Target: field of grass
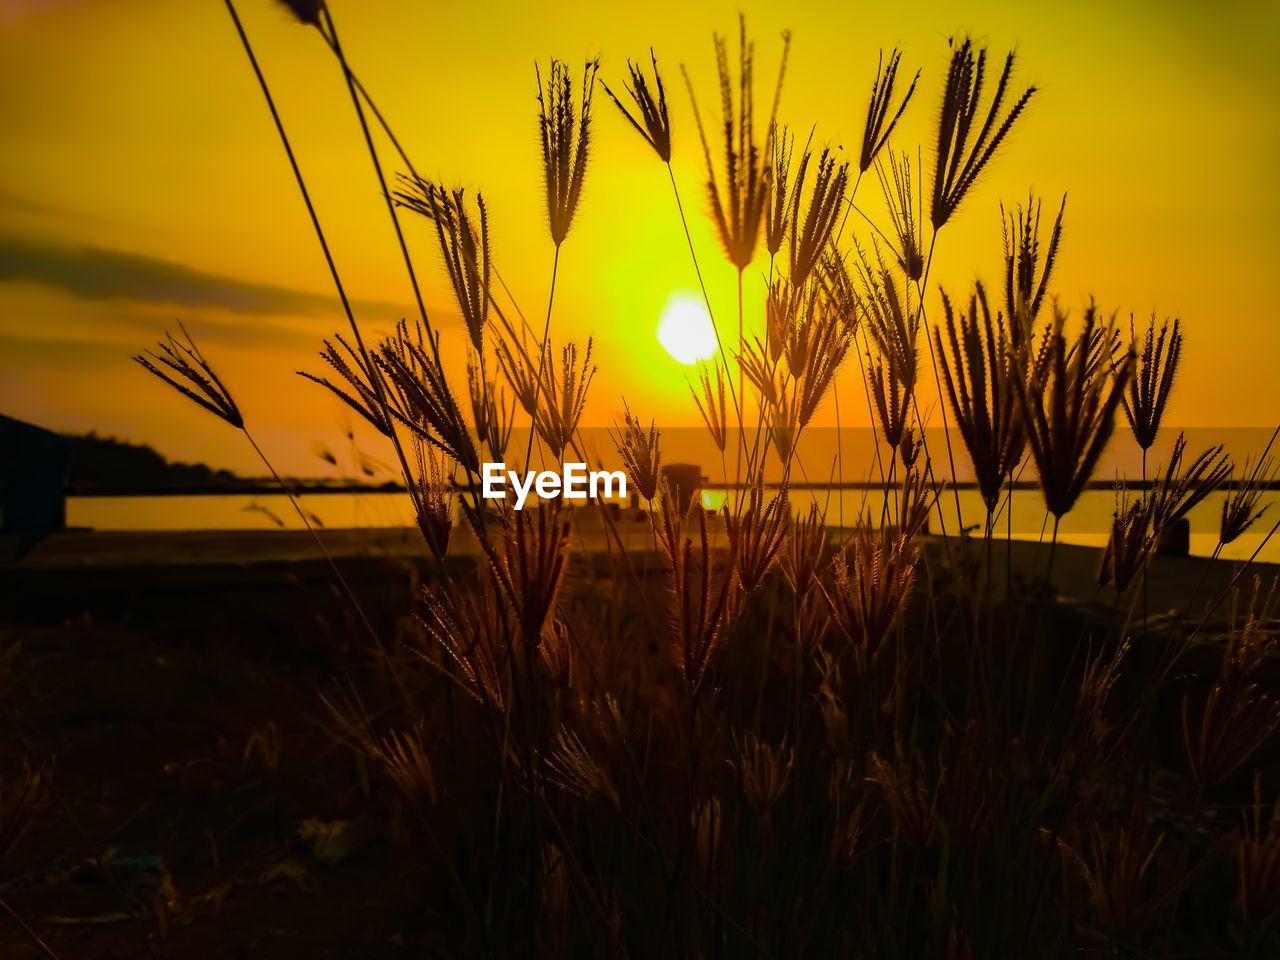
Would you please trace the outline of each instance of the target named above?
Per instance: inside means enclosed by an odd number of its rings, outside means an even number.
[[[1182,360],[1179,320],[1122,325],[1095,304],[1071,317],[1053,298],[1056,255],[1069,218],[1065,199],[1003,209],[997,285],[942,291],[929,283],[953,216],[1037,103],[1007,57],[957,37],[941,84],[910,76],[898,50],[876,63],[861,141],[847,157],[776,124],[777,94],[792,63],[758,89],[748,28],[715,41],[719,91],[693,89],[687,143],[706,157],[707,208],[738,279],[736,304],[707,303],[717,339],[691,394],[725,470],[746,492],[713,512],[664,473],[663,435],[634,396],[610,436],[648,523],[643,551],[606,525],[589,558],[574,550],[570,507],[551,499],[525,511],[479,498],[482,463],[550,464],[587,459],[579,424],[597,373],[591,345],[557,337],[555,288],[602,122],[628,123],[670,169],[673,114],[659,64],[540,63],[536,105],[549,237],[556,252],[545,313],[518,310],[493,258],[485,200],[422,178],[348,61],[325,3],[288,3],[301,28],[317,31],[343,74],[419,311],[384,340],[364,336],[281,116],[232,0],[225,0],[306,206],[350,329],[324,342],[316,381],[378,432],[402,477],[431,570],[451,561],[461,525],[475,546],[470,574],[409,576],[399,597],[372,597],[346,576],[296,498],[289,500],[333,575],[323,617],[295,603],[263,649],[246,648],[267,614],[245,603],[209,649],[197,623],[169,622],[182,654],[137,627],[119,643],[140,664],[137,725],[69,728],[68,693],[41,676],[40,637],[12,658],[12,723],[126,764],[42,768],[33,742],[30,772],[7,780],[0,811],[0,852],[13,845],[57,805],[91,829],[112,955],[386,956],[879,957],[1280,956],[1280,782],[1277,778],[1276,593],[1243,562],[1169,613],[1152,607],[1155,550],[1197,504],[1225,491],[1216,553],[1265,526],[1270,444],[1237,465],[1221,445],[1195,451],[1179,436],[1162,462],[1148,464]],[[877,476],[887,491],[846,527],[787,493],[804,470],[797,444],[840,383],[877,430]],[[1098,578],[1110,603],[1063,604],[1053,590],[1060,529],[1113,443],[1141,450],[1142,485],[1120,493]],[[280,479],[216,366],[184,328],[136,359],[245,440]],[[31,929],[23,949],[63,957],[107,955],[90,919],[61,923],[66,886],[43,876],[2,896]],[[433,233],[469,346],[466,369],[446,368],[404,233],[412,224]],[[183,864],[181,892],[157,869],[145,896],[129,885],[140,864],[107,856],[112,834],[167,823],[166,864]],[[1015,566],[1001,524],[1014,481],[1034,478],[1044,499],[1045,550]],[[924,523],[939,499],[954,499],[961,467],[975,479],[984,510],[975,531],[926,539]],[[140,810],[123,828],[84,805],[138,764],[127,791]],[[768,261],[764,330],[745,328],[743,272]],[[910,108],[936,112],[936,142],[896,143],[897,120]],[[850,213],[864,192],[883,196],[885,222]],[[669,249],[703,277],[686,224]],[[153,786],[158,764],[187,801]],[[697,208],[670,180],[682,218]],[[930,450],[930,418],[948,429]],[[157,746],[161,718],[181,720]]]

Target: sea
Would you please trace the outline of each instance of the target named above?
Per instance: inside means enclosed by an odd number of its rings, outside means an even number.
[[[301,528],[304,524],[286,495],[214,494],[155,496],[71,496],[67,502],[67,526],[112,531],[260,530]],[[410,526],[414,523],[411,505],[403,492],[376,492],[302,494],[298,503],[314,525],[326,528],[380,528]],[[806,512],[815,501],[830,526],[851,525],[861,516],[876,524],[886,514],[882,489],[797,489],[791,492],[793,511]],[[1116,504],[1116,494],[1110,490],[1088,489],[1058,527],[1059,542],[1101,547],[1106,542]],[[1035,489],[1017,489],[996,518],[997,537],[1010,533],[1016,539],[1049,541],[1053,519],[1047,516],[1041,494]],[[959,512],[951,490],[941,495],[928,524],[931,531],[953,534],[963,526],[980,537],[986,511],[976,490],[959,490]],[[1271,507],[1249,532],[1221,551],[1220,556],[1237,561],[1253,557],[1260,562],[1280,562],[1280,538],[1267,536],[1280,518],[1280,507]],[[1207,556],[1215,551],[1225,494],[1213,494],[1190,513],[1190,553]],[[706,488],[700,493],[703,506],[714,511],[737,493]],[[893,515],[894,493],[889,492],[889,515]],[[1280,496],[1278,492],[1264,495],[1263,503]]]

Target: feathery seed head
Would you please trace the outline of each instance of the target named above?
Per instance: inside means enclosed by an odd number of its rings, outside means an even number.
[[[714,36],[724,136],[724,183],[718,182],[710,147],[687,70],[681,66],[690,96],[707,167],[712,215],[728,259],[740,272],[753,258],[761,226],[766,217],[772,176],[773,132],[790,43],[790,33],[783,33],[783,53],[773,105],[766,128],[769,138],[762,147],[755,140],[754,95],[754,44],[747,42],[745,18],[740,16],[738,78],[735,85],[730,66],[727,42],[718,34]],[[733,90],[737,86],[738,98],[735,105]]]
[[[816,503],[811,503],[808,512],[790,524],[786,547],[780,555],[780,566],[794,594],[805,595],[816,580],[825,557],[827,534],[824,515],[820,512]]]
[[[1268,694],[1263,686],[1256,682],[1229,684],[1216,682],[1205,697],[1196,723],[1189,694],[1182,700],[1182,718],[1184,746],[1192,778],[1203,787],[1218,784],[1244,765],[1280,727],[1280,702]]]
[[[1231,474],[1231,462],[1220,444],[1207,449],[1182,469],[1186,446],[1185,435],[1180,433],[1175,443],[1164,475],[1158,479],[1149,499],[1150,518],[1152,534],[1158,539],[1164,532],[1222,485]]]
[[[416,802],[434,805],[438,798],[438,788],[433,766],[426,748],[427,737],[419,725],[402,731],[389,733],[376,747],[377,759],[381,761],[389,776],[405,797]]]
[[[447,454],[472,477],[478,477],[480,460],[476,445],[445,375],[439,351],[439,332],[426,333],[420,328],[413,333],[402,320],[395,334],[380,345],[376,360],[387,382],[392,399],[390,406],[392,416],[414,434]]]
[[[503,461],[513,427],[516,400],[514,396],[508,406],[505,394],[492,380],[486,381],[476,362],[469,358],[467,366],[468,391],[476,435],[488,450],[492,461]]]
[[[561,362],[558,372],[553,362],[546,365],[541,394],[546,403],[538,410],[537,425],[541,438],[555,457],[559,459],[570,445],[577,430],[585,405],[589,388],[598,368],[592,363],[593,340],[589,337],[580,355],[578,344],[570,342],[561,350]],[[549,340],[545,348],[550,356],[551,346]]]
[[[920,227],[922,218],[922,191],[917,188],[914,192],[910,158],[904,151],[900,158],[890,151],[887,171],[883,160],[876,162],[875,168],[887,206],[897,245],[895,251],[899,265],[908,280],[919,281],[923,274],[925,263]]]
[[[807,213],[801,218],[801,200],[811,159],[811,154],[807,145],[800,161],[794,183],[790,189],[791,205],[790,219],[791,223],[789,253],[790,281],[796,288],[803,285],[825,251],[843,205],[845,192],[848,182],[848,162],[838,163],[830,148],[824,148],[818,158],[812,189],[809,195]]]
[[[1275,480],[1278,472],[1276,466],[1267,455],[1280,429],[1277,428],[1260,456],[1245,462],[1245,479],[1241,485],[1228,492],[1223,507],[1219,532],[1221,544],[1225,546],[1233,542],[1245,533],[1270,508],[1270,503],[1258,506],[1263,494]]]
[[[908,392],[913,392],[916,384],[918,352],[917,343],[921,312],[912,308],[909,302],[910,285],[905,283],[901,292],[894,277],[877,248],[874,261],[859,249],[855,268],[861,287],[858,303],[872,340],[882,358],[896,369],[896,374]]]
[[[935,232],[947,223],[1022,113],[1037,89],[1033,86],[1027,88],[1001,120],[999,114],[1008,91],[1016,55],[1009,53],[984,119],[971,143],[970,137],[977,119],[984,85],[987,50],[983,48],[976,50],[971,39],[966,37],[961,43],[952,43],[953,49],[940,112],[931,212],[931,219]]]
[[[1221,671],[1222,682],[1233,689],[1256,679],[1266,679],[1260,671],[1272,657],[1280,644],[1280,625],[1276,618],[1277,604],[1280,600],[1277,581],[1273,578],[1264,590],[1261,577],[1254,576],[1251,593],[1240,614],[1233,610],[1225,639]]]
[[[1177,872],[1159,868],[1157,858],[1164,840],[1163,832],[1152,835],[1149,818],[1144,811],[1136,805],[1124,822],[1104,825],[1095,820],[1089,824],[1087,845],[1083,856],[1059,839],[1059,846],[1077,867],[1088,889],[1095,922],[1102,932],[1113,938],[1135,937],[1161,917],[1168,908],[1169,898],[1179,890]]]
[[[420,178],[408,179],[409,189],[399,193],[400,203],[413,209],[422,208],[435,226],[442,257],[462,318],[470,336],[473,347],[478,351],[483,350],[483,335],[488,318],[492,261],[487,214],[483,196],[476,195],[476,223],[466,208],[463,189],[449,190]]]
[[[779,387],[777,399],[770,404],[773,416],[769,428],[769,434],[780,461],[785,463],[790,461],[794,453],[800,430],[799,417],[799,407],[797,393],[785,382]]]
[[[767,823],[773,811],[786,789],[791,777],[794,761],[794,751],[789,747],[774,748],[754,733],[749,732],[737,742],[738,769],[744,794],[748,802],[762,820]]]
[[[713,388],[706,364],[699,369],[701,395],[690,385],[691,392],[709,433],[719,452],[725,453],[727,438],[727,414],[725,382],[722,367],[718,364],[713,364],[715,372],[715,384]]]
[[[916,436],[914,428],[909,426],[902,431],[902,435],[897,447],[898,453],[905,471],[910,471],[914,470],[923,447],[922,439]]]
[[[886,527],[872,529],[868,523],[859,523],[846,550],[834,554],[833,562],[835,618],[853,642],[859,668],[863,670],[876,656],[904,613],[914,587],[919,549],[910,537]]]
[[[235,428],[242,429],[244,425],[242,414],[228,390],[216,374],[179,320],[180,338],[166,332],[165,339],[158,343],[158,352],[148,351],[133,357],[143,368],[201,407]]]
[[[827,296],[821,284],[812,281],[797,299],[795,311],[783,342],[784,356],[795,386],[797,426],[806,427],[823,400],[847,354],[851,337],[851,330],[840,307]]]
[[[839,314],[847,336],[852,339],[857,329],[862,308],[861,298],[855,286],[845,258],[831,244],[820,261],[815,275],[830,308]]]
[[[509,700],[511,653],[514,631],[509,612],[498,596],[496,581],[481,577],[475,590],[458,590],[444,580],[433,590],[423,590],[423,612],[421,621],[427,636],[444,655],[451,667],[448,671],[464,691],[478,703],[499,713],[505,712]]]
[[[659,445],[659,434],[652,421],[647,429],[643,427],[638,417],[634,416],[624,401],[624,422],[617,427],[617,432],[609,431],[628,476],[641,496],[647,501],[652,501],[656,495],[660,476],[661,459]]]
[[[1144,568],[1155,544],[1155,539],[1152,533],[1148,501],[1142,498],[1132,501],[1123,490],[1118,496],[1114,510],[1111,531],[1102,556],[1098,577],[1098,586],[1114,583],[1117,594],[1123,594]]]
[[[417,511],[418,526],[433,555],[442,562],[447,554],[453,522],[454,494],[452,479],[447,473],[443,454],[434,446],[427,443],[415,435],[413,439],[413,447],[415,458],[415,471],[414,480],[418,491],[414,501]]]
[[[731,549],[736,559],[736,572],[744,594],[748,596],[758,587],[777,559],[785,541],[789,525],[789,508],[785,489],[766,500],[762,478],[748,492],[745,505],[732,512],[727,505],[721,509]]]
[[[563,725],[557,734],[555,748],[546,759],[547,772],[551,780],[568,793],[581,799],[601,801],[618,810],[621,803],[615,775],[603,755],[604,751],[570,728]],[[616,704],[607,708],[616,710]]]
[[[577,209],[584,183],[591,140],[591,102],[599,58],[585,62],[580,109],[575,107],[573,85],[568,65],[554,58],[544,85],[540,67],[535,66],[538,84],[539,128],[549,230],[554,244],[559,247],[567,237]]]
[[[324,340],[320,357],[337,375],[342,384],[299,370],[298,375],[325,388],[384,436],[393,436],[394,426],[391,413],[379,396],[378,385],[373,378],[381,375],[376,368],[371,372],[367,369],[363,356],[354,349],[339,333],[331,340]]]
[[[1120,674],[1120,668],[1131,650],[1131,642],[1127,639],[1116,645],[1110,657],[1105,656],[1105,649],[1100,649],[1088,658],[1081,680],[1079,698],[1077,704],[1077,717],[1090,730],[1094,743],[1101,743],[1108,733],[1107,710],[1113,688]]]
[[[1114,360],[1112,328],[1100,326],[1098,310],[1091,304],[1087,310],[1080,335],[1069,345],[1062,331],[1066,315],[1057,311],[1055,321],[1025,373],[1014,380],[1019,406],[1048,510],[1058,519],[1072,508],[1087,483],[1113,431],[1115,415],[1132,370],[1133,354],[1127,352],[1120,361]]]
[[[684,534],[685,511],[681,510],[676,493],[665,480],[659,485],[657,538],[667,559],[670,589],[669,624],[670,645],[674,662],[691,694],[699,688],[718,650],[726,629],[739,607],[738,582],[734,572],[735,556],[731,548],[726,562],[717,573],[716,553],[708,529],[706,511],[696,507],[692,511],[697,520],[698,544]]]
[[[784,125],[780,130],[775,127],[770,136],[773,146],[773,164],[768,176],[768,214],[765,224],[766,248],[771,257],[778,253],[790,225],[790,197],[789,186],[790,166],[794,137]]]
[[[1039,231],[1041,207],[1040,201],[1029,196],[1027,205],[1007,213],[1001,204],[1005,305],[1015,346],[1019,347],[1030,340],[1051,280],[1061,238],[1066,198],[1064,194],[1047,246],[1042,256]]]
[[[907,756],[897,753],[892,764],[873,752],[868,759],[870,771],[869,781],[879,786],[897,832],[908,846],[915,849],[923,849],[930,845],[941,824],[936,809],[937,793],[926,786],[921,769],[923,762],[918,755]]]
[[[1145,451],[1154,444],[1175,379],[1180,359],[1183,340],[1178,319],[1162,322],[1157,336],[1154,314],[1150,320],[1140,344],[1130,317],[1131,349],[1137,356],[1134,372],[1123,399],[1123,408],[1139,447]]]
[[[551,499],[535,509],[509,510],[501,514],[503,526],[503,544],[500,552],[480,537],[493,577],[510,607],[520,629],[520,638],[528,649],[541,645],[544,631],[553,617],[566,570],[569,523],[558,499]]]
[[[966,314],[954,310],[946,293],[942,294],[945,322],[933,331],[945,387],[961,435],[971,459],[981,495],[989,513],[994,511],[1000,496],[1001,485],[1022,458],[1026,437],[1018,407],[1016,382],[1023,374],[1020,358],[1026,354],[1015,350],[1002,316],[998,312],[993,319],[983,284],[977,283]]]
[[[664,85],[657,66],[656,55],[651,48],[654,82],[654,88],[650,87],[641,64],[627,63],[630,79],[624,87],[634,104],[638,118],[621,101],[602,79],[600,83],[606,93],[624,116],[664,163],[670,163],[672,152],[671,127]]]
[[[882,51],[878,57],[877,74],[874,80],[863,133],[859,163],[859,171],[865,173],[889,139],[896,125],[914,94],[921,72],[916,72],[906,93],[900,102],[897,111],[890,117],[891,102],[901,57],[901,50],[895,48],[890,53],[887,64]]]

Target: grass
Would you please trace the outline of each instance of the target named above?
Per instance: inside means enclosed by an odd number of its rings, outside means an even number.
[[[413,618],[360,656],[358,694],[325,696],[334,737],[360,753],[379,799],[405,819],[400,842],[416,848],[442,878],[439,941],[446,956],[891,956],[981,957],[1275,955],[1280,948],[1280,783],[1275,779],[1277,640],[1271,592],[1235,590],[1225,624],[1185,616],[1156,621],[1066,607],[1052,596],[1056,528],[1090,480],[1124,410],[1145,463],[1175,383],[1183,336],[1179,323],[1122,337],[1092,304],[1077,325],[1059,307],[1042,327],[1066,205],[1042,239],[1038,202],[1002,216],[1003,313],[981,287],[953,302],[927,286],[939,235],[1025,114],[1034,86],[1011,101],[1012,53],[983,105],[986,49],[956,40],[940,99],[929,219],[923,217],[925,157],[890,144],[899,117],[927,94],[917,75],[894,106],[900,51],[878,63],[855,175],[834,147],[795,156],[777,121],[789,36],[763,142],[755,137],[754,49],[741,22],[736,77],[724,39],[715,40],[724,140],[720,171],[693,99],[713,220],[738,283],[738,336],[716,329],[719,351],[692,393],[714,443],[746,493],[711,513],[663,479],[662,434],[632,397],[613,437],[653,527],[652,550],[627,550],[618,536],[598,563],[573,554],[570,510],[553,502],[522,512],[483,504],[475,492],[483,457],[502,458],[517,426],[553,460],[582,455],[579,423],[595,373],[590,340],[553,347],[550,328],[558,263],[589,172],[605,179],[590,137],[597,60],[586,63],[580,91],[562,62],[537,78],[540,157],[554,258],[542,337],[507,322],[491,293],[490,221],[501,213],[420,179],[391,134],[408,174],[393,195],[364,111],[391,130],[350,68],[326,5],[291,4],[301,23],[320,31],[346,80],[421,314],[369,348],[348,311],[354,345],[338,336],[321,353],[334,377],[310,377],[367,420],[396,450],[427,550],[444,561],[459,522],[479,541],[482,559],[474,578],[440,578],[413,600]],[[805,477],[798,437],[850,379],[860,382],[887,486],[883,504],[844,527],[765,484],[766,476]],[[1102,575],[1122,596],[1150,573],[1149,557],[1162,535],[1232,473],[1220,448],[1188,459],[1181,439],[1149,498],[1120,500]],[[926,519],[949,483],[935,472],[918,394],[920,336],[969,460],[987,509],[982,548],[965,537],[925,538]],[[443,365],[397,212],[406,208],[430,220],[469,339],[465,380]],[[1045,570],[992,572],[1002,494],[1031,463],[1055,525]],[[165,343],[143,366],[232,427],[249,432],[230,392],[191,340]],[[651,75],[628,63],[627,97],[606,94],[670,173],[674,126],[655,54]],[[1268,451],[1261,452],[1224,512],[1224,543],[1260,520]],[[743,328],[743,273],[755,260],[762,230],[771,271],[763,338]],[[890,222],[844,235],[861,175],[874,165]],[[237,18],[235,23],[276,123],[340,296],[343,287],[261,68]],[[683,231],[670,246],[702,275],[673,173]]]

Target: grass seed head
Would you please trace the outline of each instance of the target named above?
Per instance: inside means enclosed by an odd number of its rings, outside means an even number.
[[[727,442],[727,414],[725,381],[722,368],[718,363],[712,363],[715,375],[714,387],[706,364],[701,366],[699,372],[700,393],[690,385],[692,395],[709,433],[718,451],[724,454]]]
[[[641,496],[651,502],[656,496],[661,471],[660,436],[652,421],[647,429],[643,427],[638,417],[634,416],[624,403],[624,422],[616,427],[616,433],[611,429],[610,434],[628,476]]]
[[[770,138],[773,144],[773,161],[768,180],[768,212],[765,224],[766,249],[772,258],[778,253],[791,225],[790,214],[791,201],[790,180],[790,166],[795,137],[785,126],[772,130]]]
[[[944,321],[934,332],[943,380],[959,431],[971,460],[980,492],[989,514],[993,513],[1000,498],[1001,487],[1021,459],[1027,439],[1018,405],[1016,381],[1024,375],[1020,358],[1026,355],[1016,350],[1000,313],[993,318],[984,287],[978,282],[965,312],[955,311],[949,298],[943,293]]]
[[[920,75],[918,70],[914,76],[896,111],[891,114],[893,94],[901,58],[901,50],[895,48],[890,52],[887,63],[882,52],[878,57],[877,72],[873,85],[863,132],[859,162],[859,170],[865,174],[888,141],[896,125],[914,94]]]
[[[419,528],[433,555],[442,562],[447,555],[453,523],[455,497],[452,479],[448,474],[444,455],[434,446],[415,436],[412,441],[415,463],[414,481],[417,488],[417,495],[414,500]]]
[[[951,41],[952,51],[939,117],[934,181],[932,195],[931,218],[935,232],[947,223],[1021,115],[1035,92],[1035,87],[1028,87],[1001,119],[1000,112],[1009,89],[1016,55],[1009,53],[982,122],[977,126],[986,72],[987,48],[976,48],[968,36],[962,42]]]
[[[158,344],[158,351],[147,351],[132,358],[143,368],[204,409],[233,427],[242,430],[245,421],[233,397],[214,371],[180,321],[180,335],[176,337],[169,332]]]
[[[1111,328],[1100,323],[1098,310],[1090,304],[1079,336],[1069,343],[1062,332],[1066,317],[1060,311],[1025,373],[1014,380],[1024,425],[1048,511],[1058,519],[1070,511],[1087,483],[1113,431],[1115,415],[1132,370],[1133,355],[1129,353],[1115,361]]]
[[[754,81],[754,44],[747,41],[745,17],[740,16],[738,71],[737,82],[733,78],[726,40],[718,34],[714,36],[724,136],[724,175],[722,184],[717,175],[706,133],[687,70],[682,69],[693,107],[706,164],[712,216],[726,254],[731,263],[741,272],[752,261],[769,205],[773,152],[772,138],[790,44],[790,35],[784,32],[782,57],[773,105],[766,128],[767,138],[762,147],[755,138]],[[736,104],[732,91],[739,90]]]
[[[544,86],[541,68],[535,65],[537,78],[541,156],[549,231],[554,244],[559,247],[568,236],[580,201],[590,153],[592,96],[599,59],[588,60],[585,64],[579,104],[575,103],[573,82],[567,64],[553,58]]]
[[[1041,202],[1030,195],[1026,207],[1019,206],[1008,213],[1001,204],[1005,308],[1015,346],[1020,348],[1030,340],[1052,278],[1061,237],[1066,198],[1064,194],[1047,246],[1041,252],[1040,224]]]
[[[1132,501],[1122,492],[1118,499],[1114,510],[1110,534],[1102,555],[1098,578],[1099,587],[1113,584],[1117,593],[1123,594],[1140,573],[1144,572],[1155,543],[1151,525],[1148,500],[1141,498]]]
[[[919,281],[924,273],[925,261],[921,231],[923,195],[919,188],[914,189],[910,155],[904,151],[900,157],[890,150],[887,166],[883,160],[876,161],[875,168],[886,203],[896,243],[895,254],[900,268],[908,280]]]
[[[602,79],[600,84],[615,105],[636,131],[654,151],[662,162],[669,163],[672,155],[671,125],[663,82],[657,66],[656,54],[651,50],[654,82],[652,88],[644,74],[642,65],[628,61],[629,80],[624,87],[635,108],[635,115]]]
[[[1180,360],[1183,340],[1178,319],[1163,322],[1157,336],[1155,320],[1153,315],[1141,340],[1134,333],[1132,316],[1130,320],[1131,348],[1137,359],[1123,401],[1124,410],[1138,446],[1146,452],[1154,444],[1174,383]]]
[[[812,160],[810,150],[806,145],[790,192],[791,196],[789,262],[789,280],[796,288],[804,285],[825,251],[843,207],[848,180],[848,162],[839,162],[831,148],[824,148],[817,159],[812,187],[808,194],[808,205],[803,216],[801,206],[807,176]]]

